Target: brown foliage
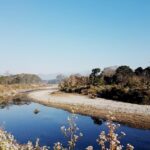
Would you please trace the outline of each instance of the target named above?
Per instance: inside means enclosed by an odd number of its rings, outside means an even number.
[[[144,69],[138,68],[134,71],[129,67],[127,66],[121,66],[117,68],[117,70],[112,75],[108,75],[103,73],[99,74],[100,70],[100,69],[93,69],[92,72],[89,77],[79,76],[71,76],[65,80],[65,81],[60,84],[60,88],[62,91],[69,92],[75,92],[87,95],[92,98],[99,97],[121,101],[133,103],[144,104],[150,104],[150,67],[148,67]],[[94,71],[96,70],[96,74]]]

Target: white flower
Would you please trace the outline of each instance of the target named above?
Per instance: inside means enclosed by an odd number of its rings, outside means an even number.
[[[89,146],[85,149],[88,150],[93,150],[93,146]]]

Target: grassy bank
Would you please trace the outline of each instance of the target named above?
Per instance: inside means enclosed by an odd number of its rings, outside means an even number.
[[[38,89],[46,85],[40,84],[10,84],[10,85],[8,84],[4,85],[0,84],[0,104],[6,103],[10,100],[17,97],[17,95],[18,97],[20,93],[25,91],[30,90]]]

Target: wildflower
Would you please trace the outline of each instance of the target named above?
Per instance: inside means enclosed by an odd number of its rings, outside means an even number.
[[[35,147],[38,148],[39,148],[39,138],[38,140],[37,138]]]
[[[84,134],[80,132],[79,134],[81,138],[83,135]]]
[[[120,133],[124,136],[127,135],[123,132]]]
[[[134,148],[135,147],[129,144],[127,144],[127,149],[125,150],[133,150]]]
[[[33,146],[32,142],[29,141],[27,144],[23,145],[19,145],[16,141],[13,135],[10,134],[5,131],[4,131],[0,129],[0,149],[5,150],[36,150],[34,149],[38,150],[36,149],[41,150],[48,150],[48,148],[46,146],[42,147],[39,146],[39,139],[37,139],[36,144],[37,145]]]
[[[105,133],[105,131],[102,131],[100,134],[98,139],[97,140],[98,144],[100,145],[102,150],[122,150],[123,146],[122,144],[121,146],[121,143],[119,139],[126,135],[124,132],[121,132],[121,136],[120,136],[114,132],[116,131],[119,126],[120,128],[120,124],[115,124],[111,121],[116,118],[112,117],[110,117],[111,120],[108,120],[108,122],[106,124],[109,130],[108,134]],[[126,150],[132,150],[135,148],[132,145],[128,144]],[[107,148],[105,143],[107,142],[109,144],[109,148]]]
[[[93,150],[93,146],[89,146],[85,149],[88,150]]]
[[[63,148],[61,143],[59,142],[58,142],[54,144],[54,150],[62,150]]]
[[[68,121],[68,126],[67,128],[64,126],[61,127],[61,130],[66,138],[67,138],[69,150],[73,150],[75,148],[76,144],[80,137],[84,136],[83,135],[82,133],[79,133],[79,128],[78,128],[76,123],[75,122],[77,118],[75,114],[73,114],[67,119]]]
[[[64,131],[65,130],[65,126],[62,126],[61,129],[61,131]]]

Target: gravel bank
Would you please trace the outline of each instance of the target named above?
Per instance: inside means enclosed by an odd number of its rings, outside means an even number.
[[[150,129],[150,106],[145,105],[129,104],[130,103],[117,102],[112,100],[108,100],[101,98],[91,99],[86,96],[84,96],[77,94],[70,94],[58,92],[57,88],[55,87],[51,87],[51,88],[39,91],[29,92],[28,97],[33,100],[32,101],[36,102],[50,106],[64,109],[69,111],[73,108],[76,112],[82,114],[97,117],[105,118],[106,120],[110,110],[116,118],[116,121],[122,122],[135,127],[142,128]]]

